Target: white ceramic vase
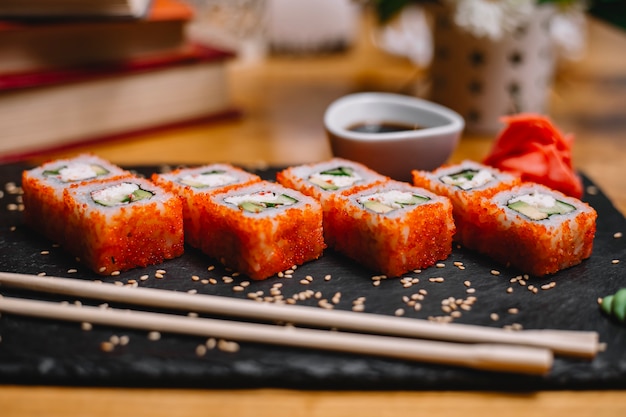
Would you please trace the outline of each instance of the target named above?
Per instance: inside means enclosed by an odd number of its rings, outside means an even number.
[[[453,21],[453,17],[442,9],[435,11],[433,24],[434,52],[431,67],[431,100],[451,108],[463,116],[466,122],[466,131],[483,134],[494,134],[503,128],[500,118],[504,115],[525,112],[546,113],[550,89],[552,84],[555,65],[555,49],[550,33],[550,20],[554,13],[554,8],[541,6],[528,22],[511,33],[496,41],[483,37],[477,37],[458,27]]]

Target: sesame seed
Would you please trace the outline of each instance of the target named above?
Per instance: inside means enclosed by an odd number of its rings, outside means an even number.
[[[304,278],[308,281],[311,282],[313,281],[313,277],[311,275],[308,275]]]
[[[466,293],[471,294],[475,293],[476,289],[474,288],[468,288],[466,291]]]
[[[195,275],[194,275],[191,277],[192,281],[198,281],[200,280],[199,276]]]
[[[112,335],[109,339],[110,342],[114,345],[119,345],[119,336],[116,335]]]
[[[506,290],[506,292],[510,294],[511,293],[513,293],[513,289],[512,287],[508,287]]]
[[[39,253],[42,255],[48,255],[51,253],[47,250],[43,250]]]
[[[205,346],[209,349],[213,349],[215,348],[217,344],[217,340],[214,338],[208,338],[205,343]]]
[[[47,275],[46,274],[45,272],[41,272],[36,275],[42,277]]]
[[[451,313],[450,312],[451,317],[458,318],[462,316],[462,312],[457,310],[456,310]]]
[[[240,286],[244,287],[245,288],[249,286],[250,285],[250,281],[242,281],[241,283],[240,281]]]
[[[111,342],[105,341],[100,344],[100,349],[105,352],[111,352],[114,350],[114,346]]]
[[[496,313],[492,313],[491,312],[490,317],[492,321],[496,321],[499,320],[499,315]]]
[[[289,269],[283,272],[286,274],[294,274],[295,270],[294,272],[294,269]]]
[[[372,281],[372,285],[376,287],[380,286],[381,281]]]
[[[149,275],[145,274],[139,277],[141,278],[138,278],[142,281],[147,281],[145,280],[149,279]]]
[[[508,311],[509,314],[517,314],[519,313],[519,309],[515,308],[509,308]]]
[[[444,268],[446,266],[445,263],[437,263],[436,266],[438,268]]]
[[[217,280],[214,278],[209,278],[208,280],[208,284],[209,283],[213,285],[216,285],[217,284]]]
[[[207,350],[206,346],[204,345],[198,345],[195,350],[196,355],[200,357],[204,356],[206,354]]]
[[[331,275],[330,274],[326,274],[328,275],[325,275],[324,279],[325,281],[329,281],[331,279]]]
[[[123,335],[119,337],[119,342],[121,346],[125,346],[128,345],[129,341],[129,336],[125,335]]]
[[[613,264],[618,264],[620,261],[618,259],[614,259],[610,262]]]
[[[471,286],[471,282],[467,280],[465,282],[464,280],[464,284],[466,287],[470,287]]]
[[[519,280],[518,281],[519,285],[524,286],[526,285],[526,281],[522,279],[521,279]]]
[[[162,269],[159,269],[155,272],[162,274],[166,274],[166,271]]]
[[[413,307],[415,311],[420,311],[422,307],[423,306],[419,303],[415,303],[415,305]]]
[[[293,274],[284,274],[284,278],[289,279],[293,278]]]
[[[244,287],[240,285],[235,285],[237,286],[233,286],[232,290],[235,292],[241,292],[245,290],[245,288]]]
[[[621,238],[623,236],[622,232],[617,232],[615,233],[614,233],[613,237],[616,239]]]
[[[152,341],[156,341],[160,339],[161,338],[161,334],[157,331],[150,331],[148,334],[148,339]]]
[[[450,306],[448,305],[442,305],[441,309],[446,313],[450,313],[452,310]]]
[[[93,327],[91,323],[86,322],[82,322],[81,325],[81,329],[85,331],[88,331],[92,330]]]
[[[67,272],[69,274],[78,272],[77,271],[77,269],[71,268],[72,269],[68,269]]]
[[[397,316],[403,316],[405,312],[405,310],[401,308],[399,308],[395,310],[394,315]]]
[[[500,275],[500,271],[496,270],[491,270],[490,273],[495,276],[496,276]]]
[[[215,266],[213,265],[210,266],[206,269],[209,271],[213,271],[215,268]]]
[[[462,266],[464,264],[461,262],[457,261],[456,260],[453,264],[458,267],[458,266]]]
[[[596,186],[590,185],[586,187],[586,192],[591,195],[597,195],[598,193],[598,189]]]
[[[105,268],[107,267],[103,266],[99,268],[99,272],[101,272],[101,273],[105,271],[107,269]]]
[[[238,352],[240,348],[239,344],[233,341],[227,341],[223,339],[220,339],[217,344],[218,349],[225,352],[233,353]]]
[[[231,277],[227,276],[223,276],[222,279],[223,282],[229,284],[227,283],[231,283],[235,280]]]
[[[553,288],[549,285],[551,284],[545,284],[540,287],[543,290],[547,290]]]
[[[365,310],[365,306],[362,304],[355,304],[357,305],[353,305],[352,310],[356,312],[361,312]]]
[[[309,283],[311,282],[305,279],[303,279],[299,281],[301,283],[299,284],[306,285],[311,284]]]
[[[420,294],[424,296],[428,294],[427,290],[423,289],[421,289],[417,292]]]
[[[156,272],[155,274],[155,278],[160,279],[164,278],[164,274],[159,272]]]

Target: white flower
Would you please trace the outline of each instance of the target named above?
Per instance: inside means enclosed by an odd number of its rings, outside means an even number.
[[[501,39],[504,35],[513,31],[520,25],[529,19],[535,8],[535,0],[447,0],[452,5],[454,12],[454,20],[457,25],[478,37],[486,37],[496,40]]]

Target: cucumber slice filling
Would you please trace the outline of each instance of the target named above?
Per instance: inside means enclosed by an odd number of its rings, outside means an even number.
[[[457,173],[440,177],[440,181],[448,185],[455,186],[465,191],[482,186],[494,180],[493,174],[488,170],[483,170],[467,169]]]
[[[363,179],[355,172],[353,168],[340,166],[335,168],[323,171],[313,174],[307,179],[312,183],[325,190],[336,190],[350,186]]]
[[[243,210],[252,213],[259,213],[266,210],[296,204],[298,200],[288,195],[265,191],[262,191],[251,194],[227,197],[224,200],[225,203],[237,206]]]
[[[550,195],[538,193],[531,193],[510,199],[507,203],[507,207],[519,213],[532,220],[541,220],[548,219],[550,216],[567,214],[575,211],[575,207],[572,205],[556,199]]]
[[[385,214],[401,208],[419,205],[429,200],[429,197],[418,195],[408,192],[393,190],[384,192],[373,194],[358,198],[357,201],[366,208],[378,214]]]
[[[125,182],[113,186],[91,192],[91,197],[94,202],[100,205],[109,207],[130,204],[137,201],[151,198],[154,194],[153,192],[142,189],[138,184]]]
[[[54,170],[44,170],[42,174],[47,177],[54,177],[63,182],[73,182],[86,180],[109,174],[109,171],[100,165],[96,164],[75,163],[75,164],[61,166]]]

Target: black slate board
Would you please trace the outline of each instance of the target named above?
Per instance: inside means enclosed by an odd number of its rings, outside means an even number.
[[[245,298],[248,292],[262,291],[268,295],[273,284],[281,281],[284,297],[310,289],[330,300],[337,291],[342,293],[341,299],[335,308],[349,310],[355,298],[366,297],[364,312],[391,315],[399,308],[404,308],[406,317],[424,318],[446,315],[441,309],[441,300],[448,297],[465,298],[469,296],[464,281],[469,280],[477,300],[470,311],[466,311],[453,322],[499,327],[520,323],[525,329],[544,328],[597,331],[608,348],[592,360],[557,357],[550,375],[541,377],[496,373],[383,358],[246,343],[235,354],[212,348],[203,356],[196,355],[196,347],[206,341],[202,338],[165,334],[157,341],[149,340],[147,332],[100,326],[85,332],[79,324],[3,314],[0,318],[0,383],[65,385],[230,388],[275,387],[306,389],[465,389],[529,390],[550,389],[626,388],[626,326],[618,324],[600,313],[596,299],[626,286],[626,238],[614,238],[616,232],[626,232],[626,221],[601,191],[586,194],[585,198],[599,213],[593,257],[581,264],[550,277],[528,280],[535,288],[554,281],[557,287],[534,294],[521,284],[508,282],[520,272],[499,267],[489,260],[457,247],[442,268],[432,267],[408,276],[420,278],[420,282],[405,289],[399,279],[383,280],[379,287],[372,286],[373,273],[329,250],[318,260],[299,267],[291,279],[275,277],[259,282],[251,281],[245,292],[234,292],[232,287],[248,278],[236,276],[232,283],[223,283],[222,276],[230,274],[211,259],[191,248],[180,258],[151,267],[129,271],[108,279],[125,283],[135,278],[142,286]],[[19,203],[19,194],[11,194],[11,181],[18,186],[24,164],[0,165],[0,186],[5,186],[0,203],[0,271],[72,277],[78,279],[94,279],[93,275],[62,250],[24,226],[15,205]],[[75,298],[40,294],[0,287],[2,295],[74,302]],[[110,352],[101,351],[100,344],[113,336],[128,336],[129,343]],[[417,293],[419,289],[428,290],[419,312],[407,306],[402,297]],[[158,167],[145,166],[133,168],[145,176],[157,171]],[[218,279],[215,285],[192,280],[191,275]],[[264,170],[259,174],[273,180],[276,170]],[[299,283],[307,274],[315,278],[308,286]],[[159,268],[168,272],[159,280],[154,275]],[[298,304],[317,305],[318,299],[312,298]],[[429,277],[445,277],[445,282],[430,282]],[[95,300],[79,300],[84,304],[99,305]],[[585,177],[587,190],[596,187]],[[454,262],[462,262],[466,270],[455,267]],[[490,273],[496,268],[502,273],[497,277]],[[510,314],[509,308],[518,308],[518,314]],[[143,274],[149,274],[148,280],[138,281]],[[490,316],[493,312],[500,316],[495,322]],[[333,276],[329,281],[323,280],[326,274]]]

